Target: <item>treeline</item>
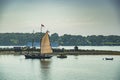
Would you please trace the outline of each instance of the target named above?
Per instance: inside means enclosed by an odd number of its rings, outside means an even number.
[[[96,36],[96,35],[87,36],[75,35],[71,35],[65,34],[61,36],[60,36],[56,33],[52,34],[51,33],[50,39],[52,43],[64,46],[76,46],[74,45],[81,46],[107,46],[105,45],[110,46],[119,46],[120,44],[120,36],[114,35],[105,36],[101,35]],[[45,33],[33,33],[35,34],[29,33],[0,33],[0,45],[3,46],[18,45],[23,46],[21,45],[26,45],[28,43],[33,41],[36,42],[40,42],[40,40],[44,34]]]

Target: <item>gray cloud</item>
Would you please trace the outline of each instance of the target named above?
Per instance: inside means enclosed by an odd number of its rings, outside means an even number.
[[[118,19],[119,13],[118,15],[119,9],[118,11],[119,5],[119,0],[76,0],[33,0],[1,0],[0,5],[1,16],[3,17],[2,21],[0,25],[0,31],[3,32],[19,32],[17,31],[24,32],[29,32],[38,27],[40,27],[41,22],[42,23],[48,26],[47,28],[51,30],[52,33],[57,32],[61,34],[67,33],[72,34],[79,34],[83,35],[94,34],[102,34],[106,35],[111,34],[120,34],[119,29],[120,31],[120,24],[118,23]]]

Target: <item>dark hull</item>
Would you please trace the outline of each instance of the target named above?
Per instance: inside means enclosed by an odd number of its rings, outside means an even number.
[[[57,58],[67,58],[67,56],[65,55],[61,55],[57,56]]]
[[[113,60],[113,58],[105,58],[105,60]]]
[[[49,59],[53,56],[47,55],[48,56],[44,55],[46,56],[38,55],[25,55],[25,58],[28,59]]]

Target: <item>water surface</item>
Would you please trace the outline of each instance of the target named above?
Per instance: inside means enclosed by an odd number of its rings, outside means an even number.
[[[120,80],[120,56],[112,56],[102,55],[96,56],[92,55],[88,56],[87,55],[73,56],[68,56],[68,58],[64,59],[60,59],[55,56],[48,60],[30,59],[25,59],[23,55],[17,55],[19,56],[11,55],[0,55],[0,80]],[[105,57],[112,57],[115,59],[112,61],[107,61],[102,59]]]
[[[90,50],[101,50],[114,51],[120,51],[120,46],[78,46],[79,49]],[[70,49],[74,49],[74,46],[60,46],[57,48],[63,49],[61,48]]]

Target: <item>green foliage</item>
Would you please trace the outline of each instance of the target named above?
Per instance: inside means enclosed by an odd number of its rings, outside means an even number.
[[[113,45],[118,45],[116,46],[120,45],[120,36],[112,35],[107,36],[99,35],[98,36],[94,35],[88,36],[84,37],[86,36],[76,35],[71,35],[65,34],[62,36],[60,36],[56,33],[55,33],[51,35],[50,38],[51,42],[54,43],[65,46],[81,46],[79,45],[83,46],[87,45],[88,46],[101,46],[108,45],[112,46]],[[29,42],[32,42],[33,38],[35,42],[40,42],[40,40],[44,34],[45,33],[34,33],[36,34],[28,33],[0,33],[0,45],[4,45],[2,46],[8,45],[6,46],[13,45],[25,45]]]

